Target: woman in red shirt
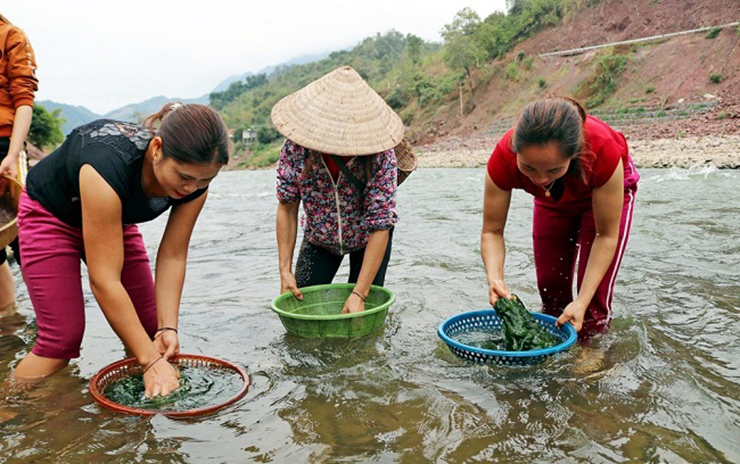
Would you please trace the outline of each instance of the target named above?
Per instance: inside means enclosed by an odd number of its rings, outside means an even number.
[[[543,302],[543,312],[558,317],[558,325],[569,321],[583,338],[607,328],[612,315],[613,289],[631,227],[635,194],[639,177],[629,154],[625,138],[602,121],[587,115],[579,103],[569,98],[547,98],[530,103],[524,108],[515,128],[507,132],[496,146],[488,163],[485,188],[481,250],[489,285],[490,304],[511,295],[504,281],[504,266],[505,248],[503,234],[509,208],[512,189],[523,189],[534,196],[533,243],[538,288]],[[573,300],[572,285],[577,261],[578,265],[577,283],[578,295]]]

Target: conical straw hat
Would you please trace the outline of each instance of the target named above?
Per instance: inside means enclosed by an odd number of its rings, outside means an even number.
[[[357,156],[374,154],[393,148],[401,142],[404,132],[403,124],[400,118],[353,68],[346,66],[337,69],[280,100],[272,109],[272,121],[278,131],[288,139],[304,147],[328,154]]]

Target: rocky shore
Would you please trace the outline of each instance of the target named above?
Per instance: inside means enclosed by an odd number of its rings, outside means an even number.
[[[691,166],[710,164],[723,169],[740,169],[740,94],[728,92],[720,97],[705,95],[697,98],[702,101],[710,97],[718,103],[709,111],[691,118],[668,121],[652,121],[640,124],[633,124],[614,128],[625,134],[633,160],[638,167],[653,168],[665,168],[672,167],[687,168]],[[419,158],[419,167],[477,167],[485,165],[501,134],[495,135],[478,135],[470,137],[450,137],[436,142],[430,145],[414,147]]]
[[[693,165],[711,164],[719,168],[740,169],[740,135],[724,135],[700,137],[694,136],[672,139],[628,140],[633,160],[638,167],[653,168],[680,167],[687,168]],[[415,147],[420,168],[480,167],[485,165],[498,139],[493,137],[476,137],[467,139],[457,138],[450,138],[432,145]]]

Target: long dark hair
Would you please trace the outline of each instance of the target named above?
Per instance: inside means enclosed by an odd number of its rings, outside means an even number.
[[[537,100],[526,105],[519,117],[512,140],[512,150],[517,153],[528,146],[539,145],[545,145],[552,142],[556,143],[563,157],[571,160],[568,173],[578,176],[583,177],[583,170],[584,154],[587,150],[583,128],[586,120],[586,112],[580,103],[570,97],[554,97]]]
[[[143,123],[146,127],[162,139],[162,153],[165,158],[172,158],[183,163],[205,164],[216,163],[223,165],[228,164],[229,154],[229,139],[228,128],[216,111],[205,105],[196,104],[166,103],[160,111],[146,118]]]

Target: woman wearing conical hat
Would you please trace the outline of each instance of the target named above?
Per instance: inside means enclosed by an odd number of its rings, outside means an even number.
[[[272,121],[279,132],[287,139],[281,151],[277,169],[277,235],[281,284],[281,293],[291,291],[297,298],[302,299],[300,288],[313,285],[326,284],[332,281],[345,255],[349,255],[350,265],[349,282],[356,286],[342,309],[344,313],[362,311],[371,285],[383,285],[390,255],[393,229],[397,221],[396,204],[396,189],[398,181],[398,161],[395,149],[402,142],[404,129],[400,118],[368,84],[351,67],[342,67],[324,76],[278,102],[272,110]],[[294,271],[292,265],[297,232],[298,212],[301,202],[305,213],[302,222],[304,237]],[[399,151],[412,157],[404,144]]]

